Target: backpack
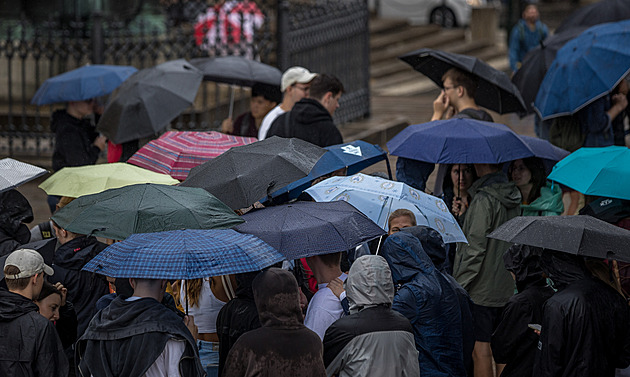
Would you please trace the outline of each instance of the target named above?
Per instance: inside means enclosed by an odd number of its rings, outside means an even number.
[[[562,116],[554,118],[549,130],[549,142],[558,147],[566,150],[570,152],[573,152],[583,146],[586,136],[582,131],[580,124],[574,116],[570,115],[566,116]]]

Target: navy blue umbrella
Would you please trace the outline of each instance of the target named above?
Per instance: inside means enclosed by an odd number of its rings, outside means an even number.
[[[242,217],[247,221],[234,229],[240,232],[252,234],[260,238],[278,250],[288,259],[294,259],[349,250],[363,243],[385,234],[384,230],[350,204],[342,201],[332,202],[296,202],[291,204],[266,208],[248,213]]]
[[[516,133],[512,131],[505,125],[468,119],[455,118],[453,119],[436,121],[408,126],[386,144],[391,155],[427,162],[444,164],[467,163],[484,163],[495,164],[533,156],[534,154]]]
[[[87,65],[61,74],[48,79],[42,84],[33,97],[31,103],[37,105],[42,105],[65,102],[86,100],[106,95],[112,92],[124,81],[130,76],[138,70],[134,67],[128,66],[100,65]]]
[[[568,156],[571,153],[563,149],[555,146],[546,140],[535,137],[520,135],[520,137],[525,143],[531,149],[535,156],[545,160],[553,161],[554,163],[559,161]]]
[[[297,198],[301,193],[311,185],[312,181],[316,179],[332,173],[340,169],[347,168],[346,176],[353,175],[374,164],[385,159],[389,170],[389,163],[387,159],[387,154],[379,145],[371,144],[361,140],[351,142],[325,147],[326,153],[320,158],[311,171],[306,177],[298,180],[272,193],[271,198],[276,199],[283,195],[282,201],[286,201]],[[275,203],[279,202],[275,199]]]

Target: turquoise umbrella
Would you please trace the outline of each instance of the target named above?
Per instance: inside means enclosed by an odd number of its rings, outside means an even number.
[[[600,196],[630,200],[630,149],[618,146],[611,146],[600,148],[581,148],[556,164],[548,179],[565,185],[586,195]]]

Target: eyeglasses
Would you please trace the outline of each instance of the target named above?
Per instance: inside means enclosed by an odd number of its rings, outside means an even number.
[[[445,86],[443,88],[445,91],[453,89],[459,86],[458,84],[457,86],[453,86],[449,87]]]

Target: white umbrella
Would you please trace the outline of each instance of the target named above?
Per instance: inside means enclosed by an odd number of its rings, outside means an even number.
[[[33,165],[15,160],[11,158],[5,158],[0,161],[0,192],[15,188],[22,184],[39,177],[47,173],[47,170]]]

